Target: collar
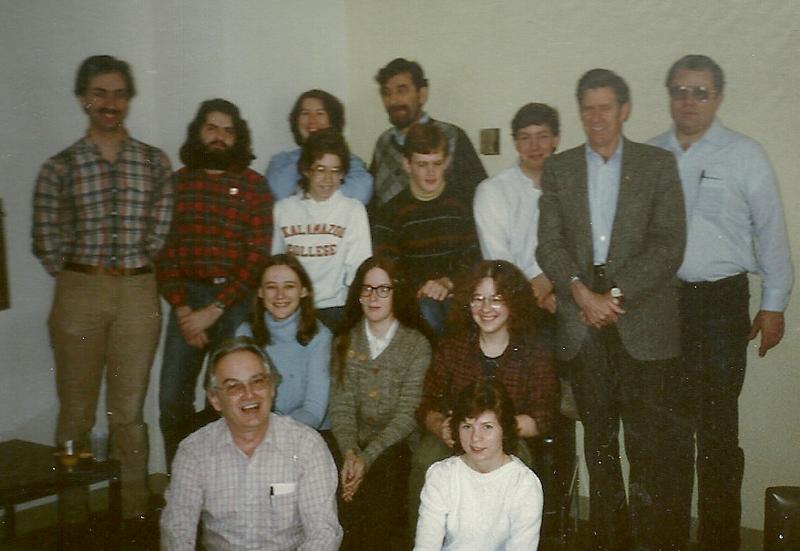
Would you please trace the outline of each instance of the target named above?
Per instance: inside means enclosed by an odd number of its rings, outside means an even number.
[[[365,318],[364,322],[365,326],[365,333],[369,342],[387,342],[392,340],[398,329],[399,325],[399,321],[396,319],[393,321],[385,335],[381,337],[373,334],[370,329],[368,321]]]
[[[264,310],[264,319],[272,337],[286,337],[290,339],[296,339],[296,330],[299,322],[300,310],[299,306],[296,311],[283,320],[276,320],[272,318],[268,311]]]
[[[608,162],[599,154],[592,149],[587,142],[585,145],[585,157],[588,162],[597,162],[598,160],[602,163],[620,163],[623,151],[623,144],[625,140],[624,136],[620,135],[619,143],[613,154],[609,157]]]
[[[669,146],[675,151],[683,151],[687,152],[699,144],[723,145],[725,138],[725,127],[716,116],[711,125],[700,139],[693,143],[688,150],[683,150],[677,138],[676,129],[674,123],[668,136]]]
[[[405,133],[401,132],[398,128],[393,126],[390,130],[392,136],[395,143],[401,146],[403,146],[405,142]],[[424,124],[430,122],[431,118],[427,113],[423,111],[421,116],[416,123]]]
[[[514,169],[517,176],[523,178],[528,182],[536,189],[539,190],[541,189],[540,184],[538,184],[527,174],[522,170],[521,165],[521,161],[518,159],[514,164],[512,168]]]
[[[270,412],[268,428],[263,440],[259,444],[251,457],[255,457],[259,453],[262,448],[269,446],[279,449],[282,447],[281,429],[280,427],[282,420],[279,415]],[[214,428],[215,447],[220,450],[226,448],[233,450],[246,457],[233,440],[232,434],[225,419],[221,418],[218,423]]]
[[[77,143],[79,147],[85,151],[93,153],[100,156],[100,152],[99,145],[91,140],[87,132]],[[124,151],[130,148],[133,143],[133,139],[130,135],[126,133],[126,137],[120,142],[120,154]]]

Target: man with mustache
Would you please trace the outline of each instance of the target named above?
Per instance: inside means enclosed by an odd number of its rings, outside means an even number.
[[[450,162],[445,177],[449,184],[457,187],[456,192],[467,204],[471,204],[476,186],[488,176],[470,140],[462,129],[452,124],[432,119],[423,109],[428,95],[428,82],[419,63],[401,58],[397,58],[378,71],[375,78],[379,85],[383,103],[393,127],[387,130],[378,138],[370,167],[374,180],[374,193],[372,201],[372,210],[386,203],[401,191],[409,188],[409,176],[403,167],[405,135],[411,125],[416,122],[426,123],[431,122],[442,130],[447,137]]]
[[[149,493],[147,485],[148,439],[142,411],[161,326],[159,301],[153,263],[168,233],[172,212],[172,189],[169,160],[161,150],[131,138],[123,124],[136,89],[129,64],[109,55],[95,55],[84,60],[77,72],[74,92],[88,119],[87,135],[44,163],[37,179],[34,198],[33,251],[57,283],[48,324],[55,358],[57,389],[60,404],[56,437],[58,444],[73,440],[79,450],[88,450],[104,368],[107,386],[106,408],[110,434],[110,456],[121,461],[124,517],[135,521],[145,517]],[[69,506],[70,512],[81,509]]]
[[[263,177],[248,167],[253,159],[249,128],[235,105],[223,99],[212,99],[202,103],[194,119],[188,126],[187,138],[180,151],[181,161],[186,165],[174,174],[175,196],[175,212],[173,224],[158,263],[158,279],[161,292],[172,307],[167,327],[160,383],[160,422],[169,468],[181,438],[189,433],[193,420],[196,383],[207,351],[223,339],[231,337],[247,315],[254,289],[258,286],[261,265],[270,251],[272,228],[272,199]]]

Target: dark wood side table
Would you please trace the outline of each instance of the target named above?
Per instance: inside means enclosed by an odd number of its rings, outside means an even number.
[[[56,449],[50,446],[19,440],[0,442],[0,505],[5,509],[5,541],[12,541],[15,537],[14,505],[36,499],[59,494],[69,488],[86,486],[103,481],[109,481],[109,526],[107,548],[119,550],[120,542],[121,514],[121,490],[119,462],[114,460],[100,462],[82,461],[70,470],[61,466],[55,454]],[[63,531],[64,525],[61,509],[59,506],[59,525]]]

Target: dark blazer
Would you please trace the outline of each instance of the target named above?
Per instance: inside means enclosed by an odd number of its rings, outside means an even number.
[[[606,266],[607,278],[623,291],[625,314],[620,316],[617,325],[621,339],[628,353],[638,360],[646,361],[668,359],[679,355],[678,281],[676,273],[682,261],[686,238],[685,213],[682,190],[676,163],[672,153],[647,145],[623,139],[620,187]],[[548,158],[544,167],[536,259],[556,288],[558,307],[557,353],[560,360],[569,360],[575,356],[589,335],[589,328],[580,321],[580,311],[569,290],[571,278],[578,274],[591,289],[593,273],[593,249],[589,208],[585,146],[580,146]]]

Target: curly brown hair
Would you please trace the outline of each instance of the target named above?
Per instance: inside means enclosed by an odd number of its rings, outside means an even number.
[[[472,317],[470,306],[472,295],[483,278],[490,278],[494,280],[496,292],[503,297],[509,310],[508,326],[511,338],[516,341],[531,338],[535,332],[536,302],[529,282],[523,273],[510,262],[503,260],[484,260],[474,266],[467,276],[455,285],[455,299],[449,313],[451,327],[458,331],[472,331],[476,337],[479,330]]]

